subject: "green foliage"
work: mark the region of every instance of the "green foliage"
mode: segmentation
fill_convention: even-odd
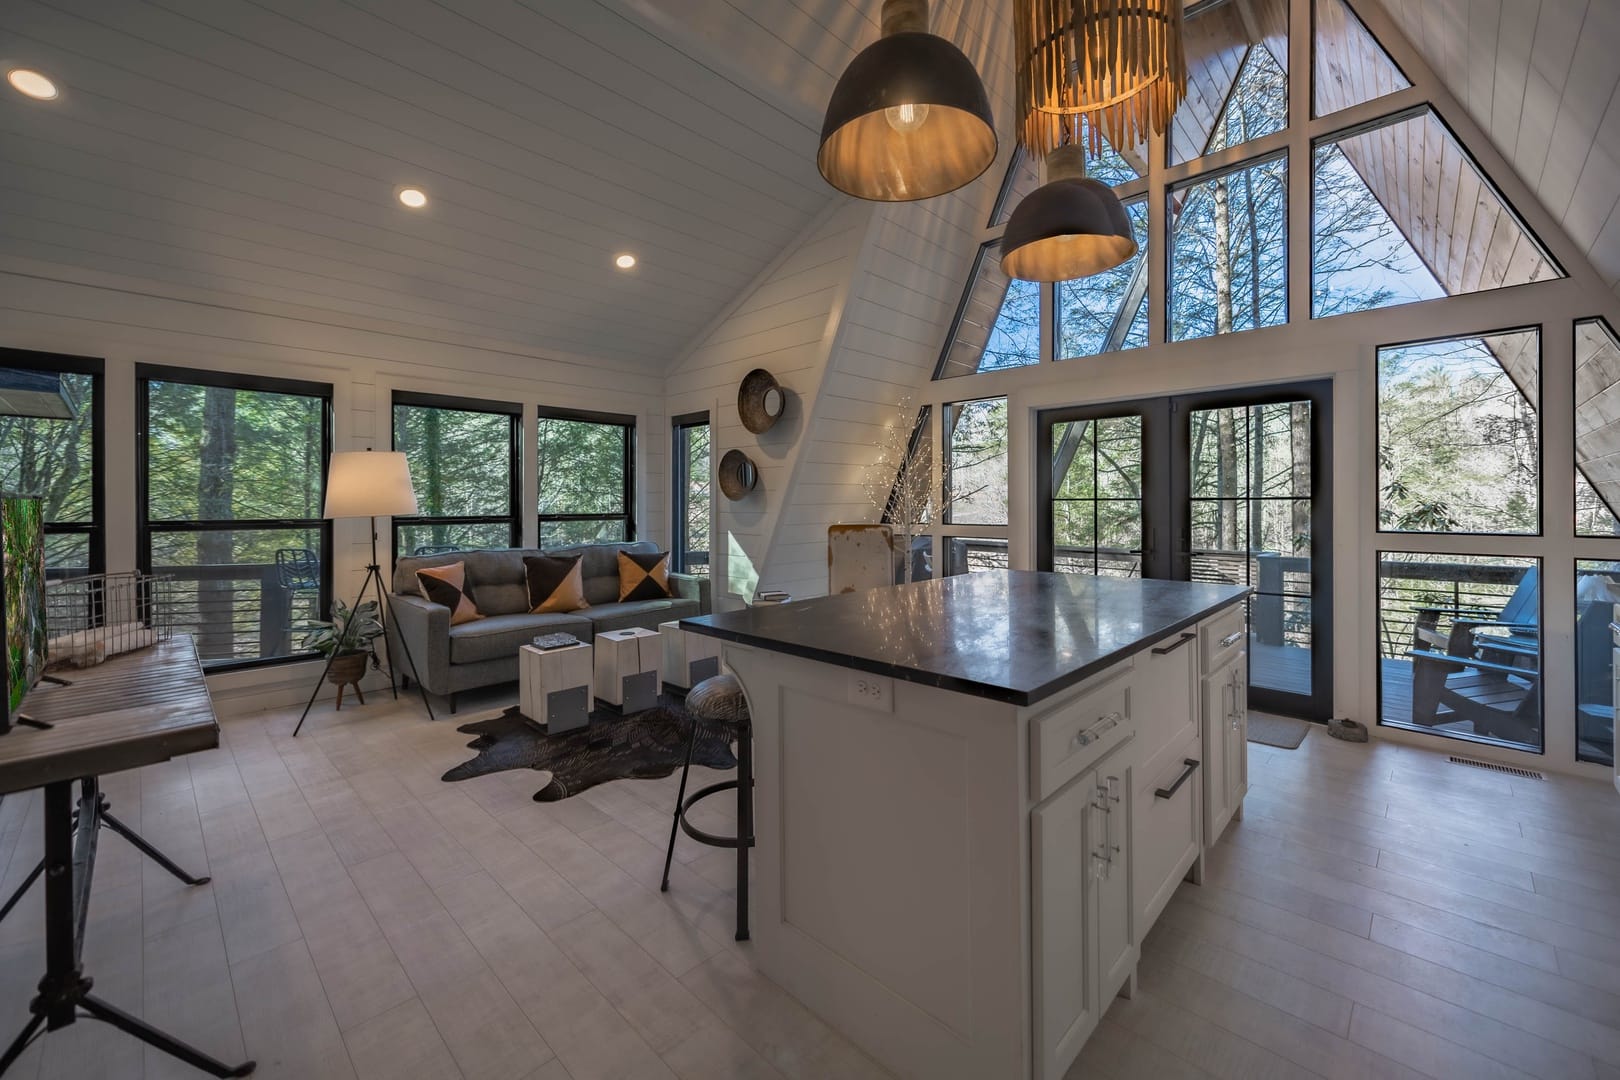
[[[538,428],[538,489],[542,547],[555,547],[588,542],[626,539],[629,510],[626,488],[626,471],[633,428],[624,425],[541,417]],[[547,520],[556,515],[588,515],[587,520]]]
[[[44,522],[55,524],[91,523],[93,512],[93,448],[94,378],[88,375],[63,374],[64,388],[76,405],[75,417],[67,420],[0,416],[0,491],[40,497]],[[54,534],[46,538],[46,559],[48,567],[87,572],[89,565],[89,543],[87,535]]]
[[[309,630],[302,640],[301,645],[324,656],[345,654],[363,650],[371,651],[373,641],[385,632],[380,620],[378,601],[368,599],[352,609],[340,599],[332,604],[333,616],[330,621],[315,621],[309,624]]]
[[[949,448],[944,488],[946,522],[953,524],[1007,524],[1007,460],[1008,438],[1007,399],[1002,397],[947,405],[944,410],[946,444]]]
[[[1539,530],[1540,454],[1537,413],[1509,375],[1509,365],[1538,350],[1535,332],[1519,332],[1380,349],[1378,360],[1379,445],[1378,478],[1380,527],[1391,530],[1496,533],[1533,533]]]

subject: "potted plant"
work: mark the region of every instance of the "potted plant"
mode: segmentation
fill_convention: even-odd
[[[338,707],[340,707],[344,685],[354,685],[359,696],[358,684],[364,673],[368,656],[375,665],[377,661],[372,643],[384,632],[377,601],[368,599],[351,610],[341,599],[333,603],[333,618],[329,621],[313,621],[302,642],[302,646],[332,659],[327,672],[327,680],[338,687]]]

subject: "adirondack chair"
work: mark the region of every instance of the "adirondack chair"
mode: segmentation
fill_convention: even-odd
[[[1513,594],[1501,610],[1428,606],[1419,610],[1408,655],[1413,664],[1412,722],[1429,727],[1467,720],[1475,735],[1531,745],[1540,742],[1540,701],[1539,578],[1534,565],[1526,570]],[[1437,626],[1446,614],[1452,617],[1449,632],[1442,633]]]

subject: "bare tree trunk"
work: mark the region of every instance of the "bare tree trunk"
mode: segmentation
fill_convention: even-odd
[[[1265,479],[1266,411],[1264,406],[1248,409],[1251,420],[1249,439],[1250,454],[1252,461],[1250,487],[1250,526],[1249,547],[1253,549],[1264,548],[1264,511]]]
[[[1310,492],[1311,472],[1311,405],[1307,402],[1294,402],[1290,406],[1292,481],[1290,494],[1297,497]],[[1296,551],[1309,552],[1309,543],[1302,544],[1301,539],[1309,535],[1311,505],[1306,502],[1295,501],[1292,505],[1290,546]]]
[[[234,460],[236,455],[235,411],[236,391],[209,386],[204,392],[203,424],[198,487],[198,517],[203,520],[225,520],[233,517]],[[206,580],[199,583],[199,651],[204,658],[230,658],[233,654],[234,583],[228,580]],[[231,564],[233,533],[205,531],[198,534],[197,549],[198,563],[205,567]]]
[[[1230,196],[1228,180],[1223,178],[1214,182],[1213,195],[1214,257],[1213,270],[1216,305],[1216,334],[1230,333],[1233,327]],[[1220,410],[1217,415],[1217,489],[1222,502],[1217,505],[1217,547],[1224,550],[1236,549],[1237,521],[1227,500],[1235,497],[1237,490],[1236,457],[1236,434],[1230,410]]]
[[[422,412],[424,425],[423,440],[423,457],[425,461],[426,501],[426,512],[434,514],[443,514],[443,478],[441,464],[442,443],[441,414],[438,409],[427,409]],[[442,546],[448,543],[446,529],[441,523],[432,527],[431,543],[436,546]]]

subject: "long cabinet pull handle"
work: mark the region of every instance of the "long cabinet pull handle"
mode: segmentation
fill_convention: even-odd
[[[1201,763],[1196,759],[1184,759],[1184,770],[1178,777],[1173,784],[1166,788],[1156,789],[1154,793],[1156,798],[1167,799],[1172,798],[1198,768]]]
[[[1168,645],[1155,647],[1151,650],[1154,655],[1164,655],[1171,652],[1197,637],[1196,632],[1187,632],[1180,635],[1177,641]]]
[[[1244,637],[1246,631],[1238,630],[1222,638],[1219,644],[1221,648],[1228,648]]]
[[[1072,740],[1073,745],[1081,747],[1087,746],[1096,741],[1123,721],[1123,715],[1118,712],[1113,712],[1106,715],[1090,728],[1078,732]]]

